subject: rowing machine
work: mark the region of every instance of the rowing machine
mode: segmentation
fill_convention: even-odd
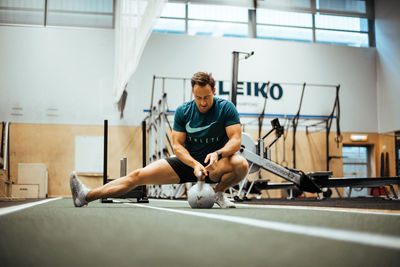
[[[284,131],[277,118],[271,121],[272,128],[268,133],[258,140],[258,144],[254,142],[250,135],[242,132],[242,141],[240,153],[249,163],[249,173],[257,172],[261,168],[266,170],[286,180],[291,182],[302,191],[314,193],[322,193],[322,188],[314,182],[313,178],[315,175],[320,176],[326,176],[328,177],[333,173],[329,172],[322,172],[306,174],[300,170],[284,167],[276,163],[271,160],[271,147],[280,137]],[[265,147],[263,140],[273,132],[277,133],[276,136],[272,143]],[[239,196],[240,194],[244,183],[241,183],[239,191]]]

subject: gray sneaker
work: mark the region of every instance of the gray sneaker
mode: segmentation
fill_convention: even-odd
[[[86,200],[86,195],[89,193],[90,189],[89,189],[84,185],[81,182],[78,178],[78,177],[75,171],[71,173],[70,178],[70,186],[75,207],[81,207],[88,204]]]
[[[216,192],[215,197],[215,203],[221,207],[222,208],[236,208],[236,206],[226,197],[224,192]]]

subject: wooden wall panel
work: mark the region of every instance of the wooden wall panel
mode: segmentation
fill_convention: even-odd
[[[396,176],[395,155],[396,151],[395,150],[395,137],[394,133],[391,133],[387,134],[383,134],[379,135],[379,146],[378,153],[380,158],[380,153],[385,153],[385,158],[386,156],[386,152],[388,153],[389,159],[389,170],[388,175],[392,177]],[[380,161],[379,159],[379,166],[380,169]]]
[[[75,145],[75,136],[103,136],[103,126],[56,125],[28,124],[11,124],[11,174],[13,182],[17,182],[17,169],[18,163],[46,163],[49,175],[49,181],[48,192],[49,196],[70,196],[69,181],[69,176],[75,165],[74,153]],[[128,172],[141,166],[141,127],[109,127],[109,131],[108,176],[114,178],[118,178],[120,170],[120,158],[125,155],[128,157]],[[82,181],[90,188],[97,187],[102,185],[102,176],[83,176]]]
[[[63,125],[26,124],[15,123],[11,125],[11,179],[16,183],[18,163],[46,163],[49,174],[49,196],[70,196],[69,181],[69,174],[74,169],[75,161],[74,156],[75,136],[103,136],[103,126]],[[108,173],[110,178],[118,178],[120,174],[120,158],[124,156],[128,157],[128,172],[138,168],[142,167],[142,139],[140,126],[109,126],[109,134]],[[373,148],[373,165],[371,176],[379,175],[380,161],[379,156],[381,152],[389,152],[390,164],[390,175],[395,175],[394,160],[394,136],[390,134],[380,135],[376,133],[368,133],[368,141],[355,143],[350,140],[350,133],[343,133],[343,142],[339,146],[334,142],[335,132],[330,134],[330,154],[339,157],[331,160],[330,165],[334,177],[342,177],[342,144],[367,144]],[[298,131],[296,137],[296,167],[304,172],[321,171],[326,170],[326,139],[325,132],[312,132],[307,134],[303,131]],[[285,155],[288,167],[293,167],[292,158],[292,132],[288,132],[284,146],[283,136],[273,145],[271,153],[272,160],[280,164],[284,165],[283,159]],[[81,178],[83,182],[92,188],[102,185],[102,175],[98,176],[86,176]],[[263,170],[262,176],[274,183],[286,181]],[[270,193],[272,197],[279,197],[283,196],[282,192],[276,190]],[[246,131],[256,140],[258,135],[256,131]],[[266,144],[270,143],[274,137],[272,136],[266,139]]]
[[[7,179],[7,175],[6,171],[5,171],[1,169],[0,172],[0,199],[3,199],[8,197],[9,195],[11,185],[10,187],[10,185],[6,183]]]

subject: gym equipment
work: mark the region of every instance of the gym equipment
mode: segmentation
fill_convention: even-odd
[[[306,83],[303,83],[299,108],[295,116],[284,115],[285,120],[291,118],[293,130],[293,164],[294,168],[290,169],[271,161],[270,148],[279,138],[283,134],[285,129],[281,126],[277,117],[272,122],[272,130],[267,133],[264,137],[261,137],[261,133],[267,98],[265,96],[263,109],[258,118],[259,128],[259,134],[258,143],[254,143],[250,136],[242,135],[242,146],[240,153],[249,161],[249,170],[246,177],[240,184],[238,193],[233,198],[239,201],[244,185],[247,185],[247,177],[252,172],[257,171],[261,180],[261,174],[259,169],[262,168],[293,183],[293,185],[303,191],[315,193],[320,193],[328,189],[322,188],[314,182],[314,177],[324,177],[329,178],[331,175],[331,171],[306,174],[299,170],[295,169],[296,163],[296,131],[300,117],[300,112],[303,100]],[[331,158],[329,154],[329,136],[330,128],[335,110],[337,113],[337,143],[341,142],[339,118],[340,108],[338,96],[340,85],[309,84],[312,86],[323,87],[336,87],[336,93],[335,104],[332,113],[326,119],[326,116],[308,116],[314,119],[319,117],[326,121],[327,159],[327,170],[329,170],[329,162]],[[238,70],[239,52],[233,51],[232,74],[231,100],[236,107]],[[270,145],[264,148],[264,139],[275,130],[276,132],[276,137]],[[251,190],[256,180],[254,179],[244,197],[246,200],[248,194]],[[272,86],[279,86],[284,83],[278,83],[274,82]],[[255,53],[247,53],[246,59]],[[309,126],[314,127],[321,123],[317,123]],[[268,82],[267,90],[269,90],[270,82]],[[294,83],[287,83],[285,84],[298,85]],[[230,188],[231,196],[233,190]],[[308,126],[305,131],[308,133]]]
[[[134,189],[130,191],[123,195],[116,197],[112,197],[118,199],[127,199],[131,200],[136,199],[136,203],[147,203],[149,202],[147,197],[146,186],[139,186]],[[107,178],[107,163],[108,141],[108,120],[104,120],[104,147],[103,170],[103,185],[113,180]],[[127,158],[123,157],[120,161],[120,177],[126,176],[127,172]],[[103,198],[99,201],[102,203],[115,203],[112,199]]]
[[[4,184],[5,186],[4,191],[5,189],[5,195],[0,195],[0,196],[5,197],[9,196],[11,194],[11,190],[14,183],[11,179],[11,173],[10,168],[11,164],[10,151],[10,128],[11,122],[1,122],[1,136],[0,159],[0,178],[0,183]]]
[[[1,144],[0,155],[0,168],[6,171],[7,171],[7,182],[11,183],[10,176],[10,128],[11,122],[2,122]]]
[[[336,132],[337,132],[335,140],[338,146],[343,139],[340,130],[340,109],[339,94],[340,84],[335,85],[329,84],[301,83],[285,82],[273,82],[269,81],[267,87],[267,93],[269,90],[271,85],[281,88],[281,85],[302,86],[301,96],[298,110],[296,115],[282,115],[274,114],[274,117],[282,117],[288,120],[291,120],[293,131],[293,142],[292,146],[293,156],[293,168],[296,168],[296,132],[300,119],[313,120],[317,119],[322,121],[306,126],[306,132],[308,133],[310,128],[318,127],[321,124],[325,124],[326,134],[326,153],[327,165],[326,170],[329,171],[329,165],[331,160],[339,157],[335,156],[331,156],[329,153],[329,136],[333,119],[336,119]],[[301,116],[300,113],[303,101],[306,85],[309,87],[319,87],[336,88],[336,94],[333,109],[329,116]],[[244,54],[245,55],[243,59],[247,59],[255,54],[253,51],[249,53],[243,52],[233,51],[232,70],[232,83],[230,97],[231,102],[236,106],[237,102],[237,90],[239,66],[239,55]],[[265,96],[263,110],[258,116],[259,132],[258,138],[261,138],[261,133],[266,105],[267,98]]]
[[[208,209],[212,208],[215,202],[215,193],[213,188],[208,184],[207,184],[202,180],[200,180],[202,174],[199,172],[197,176],[198,178],[198,182],[188,190],[188,201],[191,208],[196,209]]]
[[[244,60],[245,59],[247,59],[253,55],[254,55],[254,51],[250,52],[251,53],[234,51],[232,53],[233,57],[232,64],[232,78],[231,93],[230,98],[231,96],[231,101],[236,107],[237,97],[237,89],[238,77],[239,57],[240,54],[245,54]]]
[[[396,175],[399,176],[400,176],[400,131],[396,131],[398,132],[395,132],[395,163]]]
[[[393,185],[400,186],[400,177],[390,177],[374,178],[370,177],[350,178],[331,178],[332,171],[312,172],[306,174],[300,170],[284,167],[270,160],[270,148],[283,133],[283,128],[280,124],[278,119],[274,119],[271,123],[272,129],[263,137],[258,140],[256,144],[248,134],[242,132],[242,142],[240,154],[246,158],[249,163],[249,173],[257,171],[261,168],[279,176],[291,183],[269,184],[266,179],[253,180],[248,186],[247,175],[239,185],[239,190],[233,198],[239,201],[245,189],[245,184],[248,188],[244,200],[246,198],[254,186],[257,190],[282,189],[291,190],[289,198],[293,198],[293,190],[299,190],[314,193],[318,193],[318,198],[331,197],[332,191],[328,188],[349,187],[357,188],[364,187],[369,187],[390,186],[390,193],[386,190],[384,190],[387,198],[392,199],[399,199],[400,195],[396,195]],[[271,144],[264,148],[264,139],[274,131],[276,132],[276,137]]]
[[[183,80],[183,90],[185,93],[185,85],[187,79],[183,78],[161,77],[153,76],[151,99],[149,115],[145,117],[142,123],[142,130],[144,135],[148,133],[148,143],[146,142],[146,138],[143,138],[142,144],[143,150],[143,166],[146,166],[147,160],[150,163],[173,155],[172,143],[169,137],[167,130],[172,131],[171,125],[168,119],[168,115],[174,114],[168,111],[167,94],[165,91],[165,83],[166,79]],[[172,185],[148,185],[148,196],[158,198],[171,198],[169,199],[180,198],[185,192],[185,184],[174,184]],[[158,102],[157,106],[153,104],[154,98],[155,84],[157,79],[161,79],[162,83],[161,97]],[[148,145],[148,156],[146,149]]]
[[[275,162],[271,161],[271,146],[282,136],[284,129],[280,124],[278,118],[271,121],[272,129],[260,139],[259,137],[258,144],[254,143],[249,135],[245,133],[242,133],[242,143],[240,153],[243,156],[249,161],[249,172],[262,168],[291,182],[297,186],[300,190],[314,193],[318,193],[322,192],[320,187],[311,179],[311,176],[306,174],[299,170],[283,167]],[[276,132],[276,136],[272,143],[265,147],[264,144],[264,139],[269,136],[272,132]],[[243,187],[243,183],[242,182],[240,190],[241,191]]]

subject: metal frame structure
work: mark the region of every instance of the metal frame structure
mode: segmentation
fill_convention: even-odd
[[[243,59],[247,59],[253,55],[254,55],[254,51],[249,52],[245,52],[233,51],[232,54],[233,58],[232,59],[232,70],[231,89],[231,93],[230,95],[231,101],[236,107],[237,99],[237,85],[238,81],[239,59],[240,54],[244,54],[245,55]]]
[[[147,165],[147,160],[150,163],[160,159],[172,156],[172,143],[167,133],[167,128],[172,129],[167,116],[173,114],[168,111],[167,98],[167,94],[165,91],[165,82],[167,79],[178,80],[183,80],[183,88],[185,91],[185,86],[186,78],[158,77],[154,75],[153,77],[150,107],[148,116],[146,116],[142,122],[142,131],[144,135],[142,142],[143,152],[142,150],[143,158],[143,165]],[[158,198],[179,198],[185,191],[185,184],[177,184],[175,185],[148,185],[148,196]],[[158,102],[157,107],[154,103],[154,98],[155,84],[156,80],[162,80],[162,95]],[[148,137],[148,142],[146,142],[146,132]],[[148,145],[148,152],[146,148]]]
[[[0,152],[0,156],[2,160],[2,169],[7,171],[7,179],[6,183],[8,184],[12,183],[11,181],[10,172],[11,174],[10,167],[10,128],[11,122],[2,122],[1,146]]]
[[[395,134],[395,154],[396,164],[395,162],[396,170],[396,175],[399,176],[400,176],[400,131],[397,131]]]
[[[249,163],[249,170],[246,176],[239,185],[239,189],[235,196],[232,188],[230,189],[231,195],[234,199],[239,200],[247,183],[247,177],[250,173],[258,170],[262,168],[292,183],[277,184],[268,186],[268,181],[262,180],[259,172],[259,181],[265,185],[262,189],[290,189],[291,195],[294,189],[314,193],[324,193],[324,196],[329,196],[333,193],[329,188],[334,187],[340,196],[337,187],[363,187],[390,186],[392,194],[394,199],[399,199],[400,197],[396,195],[393,185],[400,186],[400,177],[392,177],[380,179],[366,177],[358,178],[331,178],[332,174],[329,170],[329,163],[331,159],[336,158],[329,155],[329,135],[333,119],[336,118],[337,134],[336,141],[338,145],[342,140],[340,129],[340,106],[339,95],[340,85],[332,85],[310,84],[311,85],[329,87],[335,87],[336,91],[333,109],[327,119],[322,121],[325,122],[326,130],[327,166],[327,171],[323,172],[317,172],[305,173],[295,168],[295,141],[296,131],[300,115],[306,83],[302,83],[302,92],[298,111],[292,120],[293,132],[293,168],[284,167],[272,161],[270,155],[270,147],[284,134],[284,129],[280,124],[277,118],[271,121],[272,130],[261,138],[261,130],[266,104],[266,97],[263,110],[259,117],[259,138],[257,143],[253,142],[250,136],[242,133],[242,147],[239,152],[246,158]],[[236,105],[238,66],[238,52],[233,51],[234,59],[232,63],[232,85],[231,96],[232,102]],[[276,138],[266,148],[264,144],[264,139],[274,131],[276,132]],[[255,178],[251,183],[244,197],[245,200],[255,184]],[[313,127],[321,123],[306,126],[306,131],[308,134],[308,127]],[[386,197],[390,197],[385,188]]]
[[[111,197],[114,199],[126,199],[131,200],[136,199],[136,202],[141,203],[147,203],[149,202],[147,197],[146,186],[139,186],[121,196]],[[108,120],[104,120],[104,142],[103,149],[104,147],[103,160],[103,185],[111,181],[108,177],[108,124]],[[127,159],[124,155],[124,157],[120,159],[120,177],[126,176],[127,172]],[[102,203],[115,203],[111,198],[103,198],[99,201]]]
[[[337,135],[336,140],[338,144],[342,141],[342,138],[340,130],[340,107],[339,94],[340,84],[335,85],[325,84],[306,83],[300,84],[301,83],[278,82],[274,82],[271,84],[286,85],[302,85],[302,91],[298,110],[295,116],[291,119],[293,131],[293,144],[292,148],[293,154],[293,168],[296,168],[296,132],[301,115],[300,114],[305,90],[307,86],[325,87],[330,88],[336,88],[335,97],[333,108],[331,114],[325,117],[323,116],[320,117],[321,121],[315,124],[306,126],[306,133],[308,134],[308,129],[316,126],[325,122],[326,136],[326,161],[327,163],[326,170],[329,171],[329,166],[330,160],[337,157],[329,155],[329,137],[333,120],[336,119],[336,125]],[[243,52],[233,51],[232,68],[232,83],[230,95],[231,102],[236,106],[237,102],[237,89],[239,66],[239,55],[244,54],[246,59],[255,54],[252,52]],[[267,98],[264,99],[263,111],[258,115],[259,125],[259,139],[261,134],[265,113]],[[268,82],[267,90],[269,90],[270,82]]]

